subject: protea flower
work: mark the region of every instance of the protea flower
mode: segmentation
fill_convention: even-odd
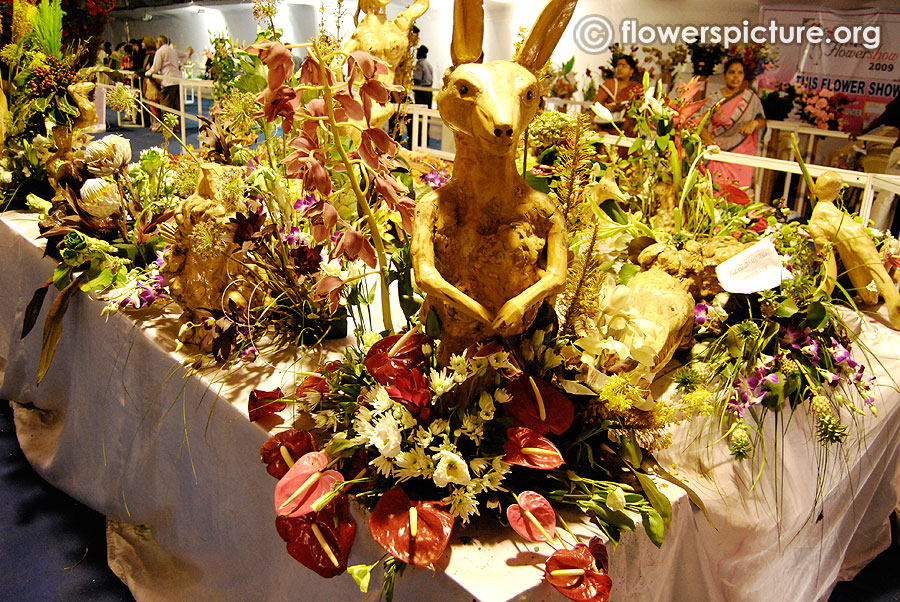
[[[80,192],[81,200],[80,204],[82,209],[92,216],[101,219],[107,218],[119,210],[121,203],[120,193],[115,183],[101,178],[93,178],[86,181],[83,185]]]
[[[110,135],[90,143],[85,148],[85,162],[88,169],[92,174],[99,176],[108,176],[126,167],[131,161],[132,153],[129,141],[124,137],[117,135]]]

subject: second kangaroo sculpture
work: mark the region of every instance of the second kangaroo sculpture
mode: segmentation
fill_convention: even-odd
[[[454,67],[446,72],[436,104],[446,125],[453,131],[457,149],[451,181],[437,191],[436,200],[419,203],[411,247],[416,283],[427,295],[423,311],[435,310],[441,323],[439,359],[442,363],[471,344],[491,338],[519,334],[531,324],[542,301],[562,290],[566,280],[567,240],[563,218],[550,198],[529,187],[514,167],[517,141],[536,113],[540,98],[540,84],[534,75],[545,65],[571,17],[578,0],[551,0],[543,10],[514,62],[501,60],[481,65],[484,18],[482,0],[455,0],[451,55]]]

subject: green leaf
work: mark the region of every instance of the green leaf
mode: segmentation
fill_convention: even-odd
[[[78,286],[84,277],[83,273],[61,291],[51,305],[44,325],[37,379],[38,386],[43,379],[53,359],[62,331],[62,321],[65,315],[70,299],[78,289]]]
[[[575,61],[575,57],[573,56],[572,58],[563,65],[563,72],[564,74],[568,74],[572,69],[574,65]]]
[[[57,289],[62,290],[68,286],[71,282],[71,274],[74,268],[72,266],[65,263],[60,263],[55,268],[51,279],[53,284]]]
[[[810,305],[807,311],[806,325],[813,330],[819,330],[823,325],[827,319],[828,316],[827,311],[821,302],[816,301]]]
[[[626,434],[621,434],[617,436],[618,451],[621,457],[632,467],[639,467],[642,462],[642,451],[634,439]]]
[[[672,516],[672,509],[670,501],[665,495],[660,492],[655,483],[649,476],[636,470],[632,471],[637,478],[650,504],[659,514],[666,528],[671,524]]]
[[[641,271],[641,268],[637,265],[629,263],[624,263],[619,272],[619,280],[621,284],[627,285],[630,280]]]
[[[664,538],[665,526],[663,519],[655,509],[650,509],[641,512],[643,526],[649,538],[657,547],[661,547]]]
[[[20,338],[27,336],[33,328],[42,308],[49,286],[54,281],[50,279],[38,288],[35,292],[25,311],[23,322],[23,326]]]
[[[106,289],[113,283],[114,275],[109,269],[104,269],[94,275],[80,286],[81,290],[85,292],[94,291],[101,291]]]
[[[425,333],[429,336],[435,338],[439,338],[441,331],[441,326],[440,319],[433,307],[430,307],[425,322]]]
[[[792,316],[797,313],[799,309],[795,301],[791,298],[787,298],[779,304],[776,310],[775,315],[783,318]]]

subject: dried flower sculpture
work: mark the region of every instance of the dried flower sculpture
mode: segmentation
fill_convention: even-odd
[[[344,49],[349,53],[362,50],[387,64],[387,72],[377,78],[386,84],[391,85],[400,83],[400,67],[408,60],[410,47],[410,33],[416,20],[429,9],[429,0],[417,0],[406,10],[402,12],[393,20],[388,20],[385,14],[385,9],[390,0],[359,0],[357,15],[361,12],[365,13]],[[394,110],[393,104],[376,106],[370,121],[371,127],[379,127],[388,121]]]
[[[445,123],[453,130],[458,150],[451,182],[439,189],[435,200],[418,205],[411,252],[417,283],[428,295],[422,312],[435,311],[441,323],[441,361],[475,342],[499,336],[520,334],[532,322],[542,301],[563,289],[566,276],[566,231],[561,215],[549,197],[530,188],[518,174],[514,162],[516,143],[538,108],[540,88],[534,73],[545,65],[571,17],[577,0],[553,0],[546,5],[515,62],[499,61],[481,65],[484,12],[481,0],[456,0],[451,51],[454,67],[446,76],[436,102]]]
[[[838,196],[842,185],[840,177],[836,172],[826,172],[817,178],[815,192],[818,200],[809,222],[809,229],[818,248],[825,253],[827,274],[823,286],[828,294],[832,291],[837,278],[837,270],[834,252],[839,254],[857,294],[867,304],[877,304],[879,293],[884,297],[893,329],[900,329],[900,293],[886,271],[880,254],[862,224],[856,221],[849,215],[835,206],[834,201]]]

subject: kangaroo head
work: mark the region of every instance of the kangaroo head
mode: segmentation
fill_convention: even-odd
[[[497,61],[481,65],[484,22],[483,0],[454,0],[454,26],[451,51],[454,67],[445,74],[443,86],[437,97],[437,106],[445,123],[454,133],[473,138],[479,151],[494,155],[511,154],[520,135],[533,118],[538,107],[540,87],[535,75],[548,60],[572,16],[577,0],[550,0],[541,13],[527,40],[523,44],[516,61]]]

